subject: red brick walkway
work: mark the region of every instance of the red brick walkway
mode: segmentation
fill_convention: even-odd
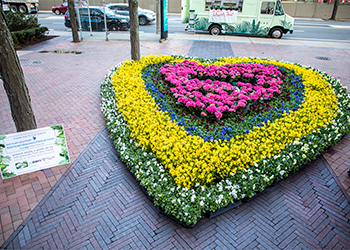
[[[99,86],[108,70],[118,63],[129,59],[130,49],[129,41],[103,41],[85,40],[81,43],[75,44],[70,42],[70,38],[64,37],[58,37],[38,46],[31,47],[27,53],[20,56],[21,63],[30,93],[38,127],[60,124],[64,124],[71,161],[74,162],[92,140],[104,126],[104,119],[99,107]],[[5,180],[0,180],[0,246],[4,243],[52,188],[65,172],[70,165],[66,165]],[[343,85],[350,86],[350,77],[348,73],[348,67],[350,60],[350,51],[345,49],[314,48],[298,46],[280,46],[231,43],[232,50],[235,56],[250,56],[279,59],[311,66],[321,69],[340,79]],[[350,165],[350,137],[347,136],[331,150],[324,155],[330,165],[346,189],[350,192],[350,184],[346,172]],[[164,45],[157,42],[142,42],[141,50],[143,55],[154,54],[176,54],[187,55],[193,41],[183,40],[171,40]],[[0,92],[0,134],[7,134],[15,132],[5,91],[1,87]],[[43,50],[47,51],[60,50],[69,50],[82,51],[82,54],[68,54],[38,53]],[[330,57],[331,61],[323,61],[316,59],[317,56]],[[203,47],[202,52],[207,48]]]
[[[296,249],[348,249],[350,245],[350,205],[325,164],[322,157],[299,172],[285,179],[256,198],[214,218],[200,220],[194,228],[187,229],[161,214],[147,198],[132,175],[121,161],[112,142],[108,137],[107,129],[103,129],[43,200],[3,246],[9,249],[215,249]]]

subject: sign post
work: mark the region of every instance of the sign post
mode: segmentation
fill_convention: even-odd
[[[167,39],[168,37],[168,0],[160,0],[160,4],[161,20],[161,34],[160,41],[163,41]]]

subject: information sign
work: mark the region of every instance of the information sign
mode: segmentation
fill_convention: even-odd
[[[0,160],[1,174],[3,179],[52,167],[59,165],[70,163],[63,127],[62,125],[57,125],[43,128],[25,131],[7,135],[0,136]]]

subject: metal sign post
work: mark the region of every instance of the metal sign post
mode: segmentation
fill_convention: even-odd
[[[160,4],[161,22],[161,37],[160,41],[163,41],[167,39],[168,37],[168,0],[160,0]]]
[[[106,35],[106,41],[109,41],[108,38],[109,33],[107,27],[106,15],[105,10],[106,6],[105,8],[105,1],[104,0],[102,1],[103,5],[104,19],[104,23]]]
[[[81,23],[80,14],[80,8],[81,7],[77,6],[76,7],[78,22],[78,26],[80,27],[78,27],[80,34],[81,39],[79,40],[83,41],[83,36]]]
[[[89,0],[87,0],[87,8],[88,12],[89,24],[90,32],[90,36],[93,36],[92,31],[91,19],[90,14],[89,4]]]

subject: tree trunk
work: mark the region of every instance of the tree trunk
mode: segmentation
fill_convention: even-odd
[[[70,21],[72,30],[73,42],[77,42],[76,43],[80,42],[78,32],[77,22],[75,13],[74,8],[75,10],[74,0],[68,0],[68,8],[70,17]]]
[[[335,20],[336,18],[337,11],[339,3],[339,0],[334,0],[334,6],[331,18],[331,20]]]
[[[134,60],[140,60],[140,49],[139,30],[138,10],[138,1],[136,0],[129,0],[129,6],[130,26],[130,31],[131,51],[131,59]]]
[[[16,128],[18,132],[37,128],[34,114],[31,105],[29,93],[25,82],[23,72],[19,62],[19,60],[15,50],[11,34],[7,26],[4,14],[1,7],[0,14],[0,73],[3,84],[8,97],[12,115]]]

